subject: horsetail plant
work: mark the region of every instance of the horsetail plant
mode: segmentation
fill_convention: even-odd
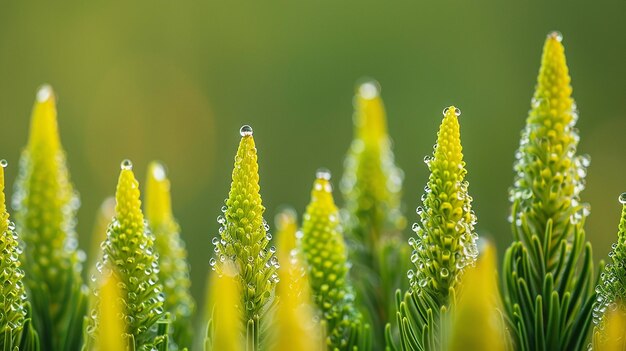
[[[576,152],[579,136],[574,126],[578,117],[575,103],[571,96],[572,89],[560,34],[555,32],[548,35],[543,50],[542,60],[531,108],[516,156],[514,185],[509,192],[512,205],[511,225],[515,241],[506,252],[503,271],[503,290],[504,304],[514,342],[517,350],[581,350],[585,348],[591,325],[591,309],[594,298],[592,253],[590,244],[585,241],[584,223],[589,211],[587,204],[581,204],[579,194],[584,188],[584,180],[589,162],[588,156],[577,156]]]
[[[265,344],[263,328],[272,310],[276,285],[279,279],[276,271],[278,264],[275,246],[267,248],[271,239],[268,223],[262,218],[265,208],[262,204],[260,193],[257,156],[252,127],[245,125],[240,128],[241,140],[236,154],[229,197],[222,208],[223,215],[218,216],[218,223],[221,224],[220,235],[212,239],[216,256],[210,260],[210,265],[219,274],[223,274],[224,262],[234,261],[236,279],[239,283],[242,296],[241,308],[246,332],[246,346],[248,350],[257,350]]]
[[[297,242],[296,238],[298,229],[296,214],[294,210],[288,208],[281,211],[276,217],[276,223],[278,243],[278,250],[277,255],[281,263],[278,272],[280,280],[277,286],[277,297],[279,301],[277,308],[275,321],[276,339],[272,351],[289,351],[293,350],[306,351],[325,351],[325,345],[322,339],[322,334],[318,324],[314,322],[314,311],[311,298],[309,283],[302,256],[297,247]]]
[[[0,289],[0,350],[8,351],[19,350],[39,350],[38,339],[32,328],[29,313],[29,306],[23,281],[24,275],[20,261],[22,251],[14,224],[10,221],[6,206],[4,190],[4,169],[8,164],[3,158],[0,162],[0,270],[0,278],[1,282]]]
[[[102,261],[97,264],[98,276],[93,277],[96,283],[113,275],[119,282],[121,300],[123,301],[122,316],[126,326],[126,331],[123,335],[125,343],[130,350],[166,350],[168,341],[163,325],[159,325],[164,316],[164,301],[163,288],[158,278],[159,269],[158,256],[155,251],[154,237],[147,227],[141,208],[139,185],[132,170],[132,163],[128,160],[123,160],[115,196],[116,200],[115,215],[107,231],[107,236],[102,245],[103,252]],[[90,350],[92,342],[97,339],[102,322],[97,313],[103,301],[98,298],[100,292],[96,287],[94,294],[96,298],[87,325],[88,339],[83,350]]]
[[[599,283],[596,288],[597,297],[593,307],[592,315],[595,325],[593,333],[593,350],[606,350],[600,346],[606,344],[608,340],[612,340],[621,339],[622,345],[626,346],[626,322],[626,307],[624,304],[626,301],[626,193],[622,193],[619,198],[622,207],[621,218],[619,224],[617,238],[617,242],[612,245],[612,249],[609,254],[610,262],[603,267]],[[607,315],[612,315],[614,325],[607,326]],[[615,330],[619,330],[615,324],[621,324],[621,332],[614,336]]]
[[[419,206],[416,211],[421,219],[413,225],[415,235],[408,240],[413,250],[410,260],[415,266],[415,270],[411,269],[407,273],[411,287],[403,296],[397,291],[397,322],[399,326],[400,350],[445,350],[447,346],[451,311],[454,307],[463,271],[466,267],[474,265],[478,254],[476,241],[478,236],[474,231],[476,217],[471,207],[472,198],[468,193],[468,183],[465,179],[466,171],[462,151],[458,118],[462,111],[452,105],[444,110],[444,117],[439,130],[433,156],[425,156],[425,161],[431,172],[422,200],[423,206]],[[388,325],[388,348],[397,349],[392,343]]]
[[[384,326],[394,317],[395,303],[395,290],[408,288],[404,274],[409,268],[409,249],[405,244],[405,239],[401,232],[407,223],[400,210],[403,173],[394,163],[394,157],[391,146],[392,142],[387,132],[386,117],[378,83],[374,81],[366,81],[358,87],[354,100],[355,109],[354,118],[354,137],[344,164],[345,170],[340,186],[346,203],[343,213],[345,217],[345,230],[350,250],[349,256],[354,265],[354,269],[350,270],[352,280],[355,284],[358,302],[366,307],[364,311],[372,323],[374,348],[381,349],[384,345]]]
[[[180,228],[173,215],[172,211],[170,189],[170,183],[163,165],[158,162],[152,162],[149,166],[146,180],[145,211],[150,229],[155,238],[155,248],[159,256],[159,280],[163,285],[165,297],[164,310],[170,313],[171,323],[170,329],[174,334],[169,346],[170,351],[179,348],[190,347],[192,342],[191,328],[191,322],[195,308],[195,303],[189,291],[191,284],[189,277],[189,267],[187,263],[187,254],[184,243],[180,237]]]
[[[40,336],[41,346],[43,350],[79,350],[82,342],[82,323],[86,308],[86,293],[81,276],[82,264],[84,253],[78,250],[78,243],[75,231],[76,219],[75,215],[80,203],[77,192],[73,189],[66,163],[66,157],[61,145],[58,128],[55,96],[50,86],[44,85],[39,89],[33,109],[28,143],[20,158],[20,166],[13,199],[17,229],[25,244],[25,254],[21,257],[25,274],[25,282],[33,310],[33,319],[34,325]]]
[[[339,220],[339,213],[333,199],[330,172],[322,168],[317,173],[311,193],[311,200],[303,217],[302,232],[300,247],[308,268],[308,274],[314,301],[320,311],[322,323],[326,333],[326,341],[328,350],[371,350],[370,326],[364,322],[361,314],[354,306],[354,292],[349,280],[349,264],[347,260],[347,252]]]

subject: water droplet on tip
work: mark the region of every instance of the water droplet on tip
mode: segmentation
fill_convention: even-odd
[[[461,115],[461,111],[460,109],[455,107],[454,110],[455,115],[458,117]],[[446,116],[451,107],[446,107],[443,111],[443,115]]]
[[[619,202],[624,205],[626,205],[626,192],[624,193],[622,193],[619,197]]]
[[[240,135],[243,137],[248,136],[252,136],[253,134],[253,130],[251,126],[247,125],[243,125],[240,129]]]
[[[550,38],[553,38],[557,40],[559,42],[561,42],[563,38],[562,34],[558,31],[552,31],[552,32],[548,34],[549,39]]]
[[[0,167],[5,168],[8,166],[8,162],[4,159],[1,159],[0,162]]]
[[[45,84],[40,87],[37,92],[36,99],[37,97],[38,102],[44,102],[50,99],[53,95],[53,91],[50,85]]]
[[[326,168],[318,168],[316,172],[316,178],[319,179],[330,180],[331,178],[331,171]]]
[[[379,84],[375,81],[367,81],[359,86],[358,92],[361,97],[365,99],[373,99],[379,96],[380,92],[380,88]]]
[[[161,181],[166,179],[166,171],[164,166],[160,163],[156,163],[153,168],[153,176],[156,180]]]
[[[121,169],[124,170],[132,170],[133,166],[132,161],[131,161],[128,159],[124,159],[121,163]]]

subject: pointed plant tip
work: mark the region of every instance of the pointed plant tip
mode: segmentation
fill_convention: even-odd
[[[155,180],[160,181],[166,180],[167,176],[167,172],[166,168],[161,162],[157,161],[153,161],[150,165],[150,174]]]
[[[329,181],[331,178],[331,172],[327,168],[321,167],[323,168],[318,168],[316,171],[316,179],[320,179]]]
[[[54,92],[51,86],[47,84],[43,84],[45,85],[40,86],[37,92],[36,98],[39,103],[43,103],[50,100],[54,98]]]
[[[621,194],[620,193],[619,199],[618,197],[620,203],[623,205],[626,205],[626,192],[625,192]]]
[[[563,35],[558,31],[551,31],[547,36],[548,39],[551,40],[555,40],[560,43],[563,39]]]
[[[359,84],[358,90],[358,94],[364,99],[370,100],[379,97],[381,89],[380,84],[376,80],[370,79],[366,79],[363,83]]]
[[[443,109],[443,116],[446,117],[449,115],[452,115],[453,112],[455,116],[458,117],[461,115],[461,110],[458,108],[454,106],[450,106]]]
[[[120,166],[121,170],[128,170],[132,171],[133,167],[133,163],[129,159],[125,159],[121,162]]]
[[[242,137],[251,136],[253,135],[253,130],[251,126],[249,125],[243,125],[240,129],[240,134]]]

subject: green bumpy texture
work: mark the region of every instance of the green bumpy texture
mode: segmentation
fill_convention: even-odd
[[[594,299],[591,245],[585,242],[584,223],[589,212],[588,205],[580,203],[579,193],[584,189],[584,179],[589,161],[588,156],[577,156],[576,151],[579,138],[575,125],[577,118],[576,106],[571,96],[572,90],[560,34],[551,32],[545,43],[540,70],[531,108],[516,156],[514,185],[510,191],[510,199],[513,205],[511,220],[515,241],[505,253],[503,297],[510,330],[518,350],[584,350],[591,323],[591,305]]]
[[[49,86],[44,86],[39,90],[32,114],[29,141],[20,158],[20,166],[13,199],[17,229],[25,244],[25,253],[22,257],[26,285],[32,302],[34,324],[41,338],[42,348],[46,350],[70,351],[80,349],[82,334],[82,326],[83,316],[86,310],[86,298],[81,277],[82,263],[79,255],[77,236],[75,232],[76,219],[75,215],[80,203],[78,197],[71,184],[66,162],[66,157],[60,142],[57,122],[55,96]]]
[[[354,100],[354,137],[344,163],[345,170],[340,187],[345,199],[345,208],[342,214],[346,216],[345,231],[349,247],[349,257],[354,266],[350,273],[356,291],[359,304],[367,308],[363,311],[372,323],[374,338],[374,347],[379,350],[384,344],[384,327],[394,315],[395,305],[394,292],[400,288],[404,290],[408,287],[404,274],[409,268],[409,249],[405,244],[406,240],[402,233],[407,221],[401,213],[401,191],[403,172],[395,165],[391,139],[388,137],[385,111],[377,82],[369,80],[358,87]]]
[[[626,302],[626,192],[620,195],[620,201],[622,204],[622,212],[617,235],[618,241],[612,245],[612,249],[609,254],[610,263],[605,265],[600,276],[600,281],[596,288],[597,297],[593,307],[593,320],[595,324],[594,333],[594,343],[597,339],[601,340],[604,336],[604,330],[606,326],[606,313],[619,310],[622,316],[626,316],[626,307],[623,302]]]
[[[97,264],[100,282],[109,274],[115,275],[119,282],[120,293],[123,301],[123,321],[126,331],[125,338],[131,350],[151,350],[158,347],[163,343],[160,327],[157,332],[158,322],[165,316],[163,306],[165,298],[163,294],[163,288],[158,277],[159,270],[158,257],[155,251],[154,242],[154,237],[147,228],[141,208],[139,185],[132,171],[129,166],[123,166],[117,185],[115,215],[107,231],[107,236],[102,245],[103,252],[102,261]],[[96,299],[88,323],[87,331],[91,342],[98,337],[99,320],[97,314],[99,301],[98,296],[98,289],[93,289]],[[98,277],[93,276],[94,282],[98,281]],[[85,349],[89,350],[89,343]]]
[[[299,244],[307,265],[310,283],[314,301],[320,311],[322,320],[326,331],[328,350],[369,350],[371,346],[369,330],[369,325],[364,324],[360,312],[355,309],[354,304],[355,296],[348,277],[349,266],[347,260],[347,252],[339,221],[339,213],[332,196],[332,190],[328,173],[322,172],[315,181],[311,195],[311,200],[303,217],[302,234]]]
[[[400,350],[445,350],[450,319],[448,314],[455,304],[456,296],[464,269],[475,264],[478,253],[476,242],[478,237],[474,230],[476,217],[471,207],[472,198],[468,193],[468,183],[465,179],[466,171],[462,151],[458,118],[460,111],[452,105],[444,110],[444,117],[439,130],[433,156],[424,158],[430,170],[429,180],[422,198],[423,205],[416,209],[421,219],[412,226],[416,236],[409,238],[409,243],[413,250],[410,261],[416,266],[407,273],[411,287],[403,298],[397,293],[398,309],[397,318],[400,329]]]
[[[14,230],[14,225],[10,221],[5,203],[4,184],[4,167],[0,167],[0,284],[0,350],[15,350],[13,348],[26,349],[21,343],[23,331],[27,322],[27,300],[25,288],[23,282],[24,273],[21,268],[20,257],[22,253],[20,246],[18,237]]]
[[[195,302],[189,291],[191,284],[189,276],[189,266],[187,262],[187,252],[183,241],[180,235],[180,228],[173,215],[171,206],[170,183],[165,172],[165,168],[159,162],[152,162],[149,167],[146,183],[145,208],[146,217],[151,231],[155,237],[155,248],[159,256],[159,265],[160,269],[158,276],[163,285],[165,297],[164,306],[166,311],[170,313],[173,342],[169,343],[169,349],[174,350],[192,346],[192,320],[195,309]]]
[[[252,349],[261,348],[266,335],[264,326],[274,299],[276,285],[279,279],[276,271],[279,265],[276,255],[276,248],[272,246],[268,248],[271,237],[268,232],[269,227],[263,218],[264,208],[260,194],[257,154],[251,128],[249,133],[242,132],[242,137],[236,154],[230,191],[218,220],[221,225],[219,237],[212,238],[216,257],[210,260],[211,267],[219,274],[223,274],[224,266],[234,262],[237,278],[242,294],[242,313],[247,334],[246,338],[248,347]]]

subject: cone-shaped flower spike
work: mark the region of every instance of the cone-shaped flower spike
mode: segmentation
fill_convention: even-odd
[[[209,323],[205,345],[205,351],[244,351],[244,343],[242,342],[241,325],[241,311],[240,304],[242,300],[241,295],[241,288],[239,280],[236,275],[236,267],[233,261],[227,260],[221,264],[222,273],[218,275],[215,271],[211,276],[211,285],[209,299],[209,303],[212,307],[212,317]]]
[[[504,303],[517,349],[580,350],[585,347],[591,324],[591,305],[593,298],[593,273],[590,244],[585,242],[584,223],[589,211],[588,205],[580,203],[579,193],[584,189],[584,179],[589,161],[588,156],[576,156],[576,150],[579,139],[575,126],[577,115],[576,107],[571,95],[572,90],[560,33],[550,33],[545,41],[541,65],[531,108],[516,156],[514,185],[509,192],[512,205],[511,223],[515,241],[506,252],[504,263]]]
[[[369,326],[363,324],[361,315],[354,307],[354,293],[348,279],[348,265],[346,248],[340,227],[338,209],[334,203],[330,181],[330,173],[326,170],[319,170],[311,194],[311,200],[304,215],[302,229],[301,249],[307,263],[309,279],[315,303],[320,310],[326,330],[328,350],[351,350],[355,347],[359,350],[365,350],[370,348]]]
[[[626,327],[624,323],[626,320],[626,307],[624,303],[626,300],[626,193],[622,193],[619,198],[622,208],[621,218],[618,229],[617,242],[613,244],[611,252],[609,254],[610,262],[603,268],[599,284],[596,288],[597,298],[593,307],[593,319],[595,324],[594,333],[594,341],[610,338],[611,331],[615,326],[607,326],[606,315],[612,314],[615,323],[622,323],[622,328]],[[626,335],[621,334],[622,341],[626,346]],[[593,348],[599,350],[604,350],[604,348]]]
[[[98,313],[100,320],[100,330],[98,331],[97,342],[92,351],[99,351],[118,350],[120,351],[127,350],[127,343],[124,336],[126,328],[123,316],[123,307],[121,303],[122,296],[119,281],[115,275],[110,275],[101,281],[100,292],[100,301]]]
[[[184,243],[179,234],[180,228],[172,213],[170,189],[170,184],[163,165],[157,162],[152,162],[149,166],[146,180],[145,211],[151,232],[155,237],[155,245],[156,251],[159,255],[159,281],[163,284],[165,297],[164,306],[165,310],[170,313],[172,324],[170,328],[173,333],[173,340],[179,348],[190,347],[192,340],[192,321],[195,304],[189,290],[191,283],[189,277],[189,266],[187,262],[187,254]]]
[[[468,193],[468,183],[465,179],[466,171],[461,148],[459,118],[461,111],[453,105],[443,110],[444,116],[439,130],[433,156],[426,156],[425,161],[431,171],[422,201],[424,206],[419,206],[416,211],[420,218],[412,227],[416,235],[408,240],[413,250],[410,260],[415,266],[415,270],[411,269],[407,273],[411,287],[402,300],[400,296],[397,316],[400,329],[400,341],[402,349],[432,350],[442,350],[446,348],[449,319],[449,310],[455,303],[455,294],[465,267],[474,265],[478,254],[476,242],[478,236],[474,231],[476,217],[471,207],[472,198]]]
[[[504,324],[499,311],[501,309],[499,305],[498,287],[496,279],[496,250],[491,244],[487,244],[481,253],[476,266],[469,268],[463,278],[463,290],[458,302],[455,313],[452,330],[449,351],[479,350],[500,351],[506,350],[506,340]]]
[[[233,260],[237,271],[236,276],[241,288],[244,320],[249,329],[247,342],[250,347],[258,347],[264,336],[260,332],[269,307],[273,300],[276,284],[279,280],[276,270],[278,266],[278,261],[275,255],[276,247],[267,248],[271,237],[268,232],[269,227],[263,218],[264,209],[260,194],[257,154],[251,126],[246,125],[240,128],[241,139],[235,159],[230,192],[218,220],[221,225],[220,236],[213,238],[214,249],[217,258],[212,258],[209,263],[218,274],[222,274],[224,262]]]
[[[164,315],[163,302],[165,298],[162,292],[163,288],[158,279],[159,266],[158,259],[154,246],[154,237],[147,228],[141,208],[139,185],[132,170],[132,163],[128,160],[123,160],[116,192],[115,216],[107,231],[107,239],[102,243],[103,253],[102,261],[97,264],[100,280],[107,279],[109,275],[114,275],[119,282],[120,292],[123,303],[123,313],[126,324],[127,341],[131,349],[144,350],[150,350],[162,341],[155,332],[156,324]],[[103,301],[96,299],[87,330],[92,340],[97,336],[101,321],[97,312]],[[97,298],[100,294],[97,289],[94,292]],[[98,277],[94,277],[97,283]]]
[[[606,310],[603,322],[602,329],[596,328],[594,332],[593,339],[592,350],[611,351],[622,351],[626,349],[626,306],[619,300],[614,307]]]
[[[310,294],[310,288],[301,255],[296,248],[297,219],[295,211],[288,209],[282,211],[277,215],[276,222],[278,241],[278,256],[281,263],[278,272],[281,280],[277,286],[277,295],[279,300],[275,322],[277,340],[271,351],[289,351],[293,350],[308,351],[322,351],[326,349],[321,338],[322,333],[318,325],[313,324],[314,312]]]
[[[7,164],[5,160],[0,160],[0,273],[0,318],[0,350],[12,350],[16,348],[20,348],[20,342],[27,314],[26,292],[22,280],[25,274],[20,267],[20,257],[22,253],[14,226],[10,221],[6,206],[4,190],[4,169]]]
[[[345,211],[347,215],[345,230],[350,250],[349,256],[355,267],[350,272],[358,297],[367,306],[368,317],[373,322],[374,348],[382,348],[384,343],[384,326],[394,316],[395,304],[395,291],[400,288],[405,289],[409,286],[404,274],[409,268],[409,248],[405,245],[406,239],[401,233],[406,224],[406,219],[401,215],[400,207],[403,172],[395,166],[391,140],[387,133],[387,121],[378,83],[374,81],[366,81],[358,86],[354,99],[354,137],[345,161],[345,170],[340,187],[346,201]]]
[[[58,128],[55,96],[50,86],[45,85],[39,89],[33,109],[28,143],[21,156],[19,173],[16,183],[13,201],[17,229],[25,244],[25,253],[22,257],[26,283],[32,304],[34,324],[41,338],[42,349],[51,350],[77,350],[80,346],[82,334],[73,332],[69,327],[81,324],[86,307],[84,291],[81,291],[81,263],[75,229],[76,220],[75,213],[80,203],[78,197],[71,184],[66,162],[66,157],[61,145]]]

